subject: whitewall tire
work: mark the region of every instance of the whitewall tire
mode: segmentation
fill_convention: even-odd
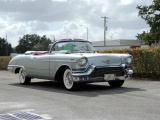
[[[66,69],[64,72],[63,77],[63,81],[64,85],[67,90],[73,90],[74,86],[74,83],[72,73],[70,69]]]
[[[31,80],[31,78],[27,77],[24,69],[22,68],[20,68],[19,73],[19,80],[21,84],[25,85],[30,84]]]

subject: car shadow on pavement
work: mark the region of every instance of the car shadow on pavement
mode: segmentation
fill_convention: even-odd
[[[43,81],[41,82],[31,82],[31,84],[29,85],[21,85],[20,83],[16,83],[10,84],[8,85],[11,85],[19,87],[31,89],[44,91],[60,93],[67,94],[82,96],[93,97],[95,97],[99,95],[116,94],[121,94],[134,91],[146,91],[146,90],[139,88],[134,87],[134,88],[129,87],[125,87],[125,84],[123,88],[123,86],[118,88],[110,87],[107,82],[101,83],[102,84],[96,83],[80,84],[76,85],[76,89],[73,91],[68,91],[65,89],[63,84],[58,82],[48,81]]]

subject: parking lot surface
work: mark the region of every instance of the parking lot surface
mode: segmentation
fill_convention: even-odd
[[[7,71],[0,71],[0,120],[4,118],[13,118],[16,120],[24,119],[28,120],[32,118],[32,120],[36,119],[53,120],[115,120],[160,120],[160,81],[140,80],[136,80],[132,79],[125,82],[122,88],[111,88],[107,82],[81,85],[79,85],[77,91],[66,91],[62,84],[54,82],[37,79],[33,79],[30,85],[20,85],[18,79],[18,75],[13,74]]]

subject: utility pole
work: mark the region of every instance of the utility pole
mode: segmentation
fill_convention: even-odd
[[[84,25],[79,25],[85,27],[87,32],[87,42],[88,40],[88,27]]]
[[[105,16],[100,18],[104,18],[104,46],[106,46],[106,36],[107,26],[106,22],[107,24],[107,19],[109,19],[109,18]]]
[[[88,26],[87,28],[87,42],[88,40]]]
[[[53,35],[54,40],[52,41],[55,42],[55,35]]]
[[[7,34],[6,37],[6,43],[5,41],[6,45],[6,56],[8,56],[8,49],[7,44],[8,46],[7,41]]]

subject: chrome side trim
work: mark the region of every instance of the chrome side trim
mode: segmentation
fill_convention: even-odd
[[[8,65],[8,67],[20,67],[25,68],[23,66],[19,65]]]
[[[61,62],[65,62],[63,61],[67,62],[71,62],[72,63],[76,61],[68,60],[49,60],[49,62],[55,62],[53,61]],[[45,61],[45,60],[44,59],[44,61]]]

